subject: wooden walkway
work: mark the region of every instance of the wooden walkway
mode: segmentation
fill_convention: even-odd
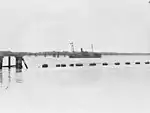
[[[0,69],[2,69],[4,67],[13,68],[11,67],[16,67],[16,69],[22,69],[23,67],[22,63],[24,63],[24,64],[27,70],[28,68],[28,67],[23,57],[24,55],[17,52],[5,51],[0,51]],[[8,65],[4,66],[3,65],[3,59],[4,57],[8,57]],[[16,61],[16,64],[15,65],[11,65],[11,57],[15,57]]]

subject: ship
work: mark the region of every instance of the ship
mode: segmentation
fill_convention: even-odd
[[[71,52],[73,53],[69,54],[69,58],[101,58],[102,55],[99,53],[93,52],[83,51],[82,47],[81,49],[81,52]]]

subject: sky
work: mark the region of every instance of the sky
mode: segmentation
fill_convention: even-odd
[[[63,51],[71,51],[69,42],[74,42],[74,46],[76,51],[80,50],[80,48],[84,48],[84,50],[91,51],[91,44],[94,44],[94,51],[105,52],[150,52],[150,5],[147,0],[21,0],[6,0],[4,1],[0,1],[0,40],[1,38],[0,50],[23,51],[35,52],[44,51],[52,51],[56,50]]]

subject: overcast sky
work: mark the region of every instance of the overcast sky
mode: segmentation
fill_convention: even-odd
[[[150,52],[150,5],[147,0],[23,0],[4,0],[0,2],[0,40],[1,38],[0,48],[1,50],[24,51],[40,51],[63,50],[69,50],[70,52],[70,47],[69,43],[73,41],[75,46],[75,49],[78,50],[82,47],[86,50],[91,50],[91,44],[94,44],[94,49],[98,51],[103,51],[126,52]]]

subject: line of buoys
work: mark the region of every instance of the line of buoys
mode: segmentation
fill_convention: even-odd
[[[102,64],[104,66],[108,66],[108,63],[106,62],[102,62],[104,63],[89,63],[88,67],[89,66],[96,66],[98,64]],[[74,67],[75,66],[80,67],[85,65],[82,63],[77,63],[75,64],[69,64],[70,67]],[[67,67],[67,65],[65,64],[56,64],[56,67]],[[48,64],[44,64],[43,63],[42,68],[47,68],[48,66]],[[142,63],[141,62],[137,61],[133,63],[136,64],[138,65]],[[120,62],[116,62],[113,64],[119,66],[120,64]],[[125,62],[125,65],[131,65],[131,62]],[[150,64],[150,61],[146,61],[143,63],[147,64]]]

